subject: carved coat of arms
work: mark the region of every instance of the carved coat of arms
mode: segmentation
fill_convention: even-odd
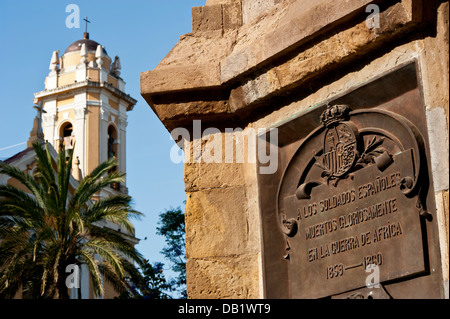
[[[323,155],[317,159],[317,165],[323,169],[323,176],[326,176],[330,178],[340,178],[348,173],[355,163],[358,155],[358,140],[359,136],[358,131],[353,123],[345,121],[347,119],[350,110],[348,106],[343,105],[333,106],[330,105],[321,117],[322,124],[327,127],[324,137]]]

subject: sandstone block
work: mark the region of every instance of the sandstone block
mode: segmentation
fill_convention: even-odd
[[[240,186],[245,184],[242,174],[242,166],[245,164],[235,163],[207,163],[202,164],[196,163],[187,163],[185,166],[184,181],[185,179],[185,192],[191,192],[205,189],[218,188],[222,188],[236,186]]]
[[[444,108],[434,108],[427,111],[428,131],[430,142],[431,163],[433,174],[433,185],[436,192],[450,189],[449,188],[449,169],[448,165],[449,161],[449,155],[448,124],[446,114]]]
[[[198,119],[205,120],[210,118],[217,114],[223,114],[228,113],[228,101],[203,101],[196,101],[180,103],[171,103],[167,104],[163,103],[155,103],[154,110],[161,121],[172,120],[176,120],[180,122],[179,126],[182,125],[192,125],[192,119]]]
[[[236,112],[260,100],[269,98],[275,94],[282,90],[287,90],[294,86],[298,86],[321,72],[327,71],[346,59],[350,59],[366,52],[373,46],[391,36],[400,30],[404,26],[411,22],[411,16],[408,12],[408,8],[401,3],[397,3],[386,11],[381,13],[381,26],[380,30],[368,28],[365,20],[351,28],[335,34],[312,46],[305,49],[289,60],[248,81],[240,87],[232,91],[230,97],[230,108],[232,112]],[[240,60],[244,57],[239,56]]]
[[[237,256],[229,258],[189,259],[187,263],[187,277],[188,297],[192,299],[253,299],[260,298],[259,293],[259,270],[258,265],[259,255],[252,255],[248,256]]]
[[[231,188],[211,189],[188,193],[185,215],[186,223],[186,253],[188,259],[194,258],[219,257],[238,255],[248,251],[248,240],[249,236],[246,192],[244,187],[229,187]]]
[[[241,0],[207,0],[206,2],[206,6],[220,4],[226,4],[230,3],[239,2],[240,4]]]
[[[240,27],[242,24],[242,6],[239,0],[234,2],[228,3],[222,5],[223,17],[223,28],[224,30],[233,29]]]
[[[246,23],[250,22],[265,12],[271,9],[271,7],[283,0],[243,0],[242,2],[243,18],[244,23]]]
[[[219,78],[219,70],[217,65],[206,65],[196,65],[177,67],[167,68],[144,72],[141,73],[141,93],[145,94],[148,87],[152,87],[152,93],[162,93],[172,91],[175,86],[179,90],[183,90],[196,88],[209,87],[216,85],[220,85]]]
[[[351,15],[365,7],[371,0],[341,0],[331,3],[327,0],[315,1],[317,0],[309,0],[307,1],[297,1],[290,3],[281,2],[279,6],[285,6],[281,9],[272,11],[266,11],[265,16],[252,24],[244,25],[242,35],[238,40],[233,52],[222,64],[221,69],[221,78],[222,82],[227,82],[243,73],[276,56],[285,50],[292,49],[293,46],[298,46],[306,42],[311,36],[319,34],[319,31],[325,31],[327,26],[331,23],[345,18],[349,19]],[[252,1],[243,2],[243,8],[244,24],[247,10],[251,13]],[[240,68],[234,66],[235,61],[238,61]],[[245,6],[249,6],[248,10]]]
[[[221,4],[214,4],[216,5],[211,5],[200,7],[192,7],[192,29],[194,33],[199,32],[211,31],[218,30],[222,30],[222,8]]]

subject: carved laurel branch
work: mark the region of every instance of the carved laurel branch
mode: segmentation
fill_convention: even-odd
[[[365,149],[356,162],[355,168],[356,167],[364,167],[370,164],[376,163],[375,162],[375,158],[381,155],[387,151],[384,147],[380,147],[386,138],[382,137],[378,139],[376,135],[371,139],[370,139]]]

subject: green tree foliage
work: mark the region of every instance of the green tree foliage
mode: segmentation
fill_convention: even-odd
[[[186,287],[186,268],[185,245],[185,229],[184,214],[181,208],[167,210],[160,214],[157,229],[157,234],[165,237],[166,245],[161,252],[172,264],[171,270],[178,274],[178,277],[167,280],[163,271],[164,264],[160,262],[156,262],[151,264],[147,259],[140,269],[140,272],[134,275],[130,280],[133,284],[131,288],[120,295],[118,299],[169,299],[173,298],[172,293],[177,292],[181,298],[187,298]]]
[[[0,173],[14,178],[29,190],[30,194],[12,186],[0,185],[0,298],[12,298],[22,288],[29,298],[69,298],[66,282],[68,266],[86,264],[88,269],[95,295],[99,296],[104,293],[102,280],[109,281],[118,292],[129,289],[130,285],[126,278],[135,277],[138,272],[134,263],[143,264],[143,257],[121,234],[107,227],[101,227],[109,221],[132,233],[134,229],[130,219],[142,215],[131,208],[131,197],[123,194],[97,200],[92,198],[110,184],[123,182],[123,174],[111,171],[118,163],[112,159],[101,164],[88,175],[80,181],[73,194],[69,191],[73,152],[67,160],[64,151],[60,151],[55,168],[48,148],[36,143],[32,146],[36,154],[37,167],[34,176],[4,163],[0,163]]]
[[[164,264],[159,262],[151,264],[147,259],[142,266],[139,274],[130,279],[133,284],[131,285],[130,289],[122,293],[117,299],[169,299],[173,298],[168,293],[174,290],[173,286],[169,283],[167,281],[164,275],[163,270]]]
[[[160,214],[157,230],[157,234],[165,237],[166,245],[161,252],[172,264],[171,270],[178,274],[178,276],[170,282],[173,288],[179,292],[182,298],[187,298],[186,287],[186,267],[185,234],[185,224],[184,213],[180,207],[168,210]]]

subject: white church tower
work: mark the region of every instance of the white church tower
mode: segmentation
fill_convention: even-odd
[[[45,90],[35,93],[34,103],[42,105],[44,111],[42,127],[45,139],[58,150],[62,147],[68,151],[75,144],[74,157],[74,177],[80,179],[88,174],[101,163],[112,157],[118,160],[118,168],[120,172],[126,173],[126,142],[127,112],[132,110],[137,101],[125,93],[125,83],[120,76],[121,65],[118,57],[112,60],[103,46],[89,38],[89,33],[84,33],[83,39],[74,42],[67,48],[61,57],[58,50],[53,52],[50,63],[50,71],[45,80]],[[129,192],[125,184],[112,185],[112,189],[125,193]]]
[[[34,103],[38,105],[39,117],[35,118],[35,123],[28,142],[28,148],[37,139],[48,141],[56,150],[64,149],[68,151],[74,147],[74,157],[72,175],[78,181],[90,173],[101,163],[114,156],[118,161],[118,171],[126,174],[126,144],[127,112],[133,110],[137,101],[125,93],[125,83],[120,76],[121,67],[119,58],[111,59],[102,45],[89,39],[89,33],[84,33],[83,39],[74,42],[67,48],[61,57],[58,50],[53,52],[50,63],[50,71],[45,80],[45,89],[35,94]],[[83,299],[93,298],[93,294],[86,265],[81,266],[81,295]],[[122,193],[128,194],[128,189],[125,182],[120,184],[113,184],[101,191],[98,197],[105,198],[113,194]],[[117,231],[123,235],[125,239],[136,245],[139,241],[134,234],[120,228],[115,224],[107,222],[105,226]],[[118,293],[107,283],[105,283],[105,293],[104,298],[114,298]],[[71,297],[78,298],[77,292],[73,289]],[[42,133],[39,119],[42,115]]]

